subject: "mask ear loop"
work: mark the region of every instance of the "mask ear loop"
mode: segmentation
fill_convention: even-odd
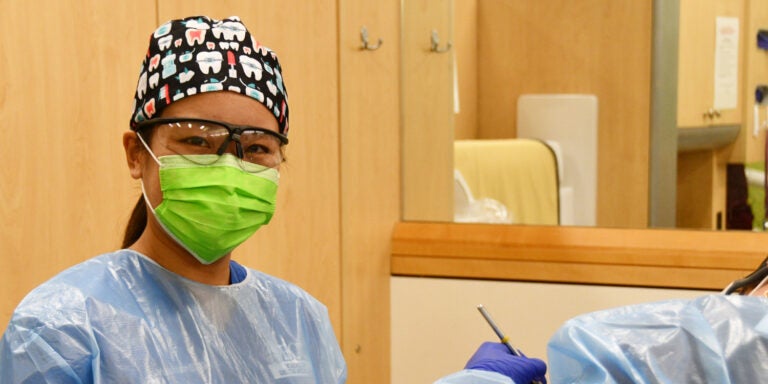
[[[147,195],[144,184],[143,185],[143,180],[144,179],[140,180],[140,184],[142,192],[142,195],[148,208],[152,211],[153,215],[156,215],[155,210],[154,206],[153,208],[152,206],[147,196]]]
[[[156,162],[159,165],[161,165],[159,159],[155,156],[153,152],[145,141],[142,136],[139,132],[135,132],[138,138],[141,142],[145,148]]]
[[[136,132],[137,137],[148,152],[160,167],[161,164],[158,158],[154,154],[140,133]],[[142,192],[142,194],[146,204],[152,212],[154,216],[155,213],[155,209],[150,202],[147,196],[146,190],[143,181],[143,176],[140,180],[140,184]]]
[[[143,181],[143,176],[140,182],[141,189],[142,191],[142,195],[147,206],[150,210],[155,218],[157,222],[170,237],[178,244],[188,252],[196,258],[202,262],[203,259],[199,258],[195,253],[186,246],[175,236],[172,233],[163,223],[158,217],[155,209],[149,201]],[[152,157],[158,164],[159,166],[163,166],[158,159],[154,154],[140,134],[136,132],[137,136]]]

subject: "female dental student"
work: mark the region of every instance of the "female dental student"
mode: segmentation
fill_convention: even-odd
[[[255,40],[237,17],[219,20],[198,16],[168,21],[154,30],[142,64],[130,119],[130,129],[122,138],[130,176],[141,181],[142,191],[126,231],[123,249],[95,257],[68,269],[31,291],[17,307],[0,343],[0,383],[112,383],[344,383],[347,377],[346,365],[324,305],[297,286],[233,262],[231,252],[273,218],[280,171],[289,132],[289,111],[286,87],[276,54]],[[494,348],[500,342],[481,346],[465,369],[451,376],[460,381],[478,374],[500,382],[524,384],[544,374],[546,367],[541,360],[518,357]]]

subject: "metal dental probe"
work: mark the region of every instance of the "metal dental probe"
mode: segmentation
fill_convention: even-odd
[[[509,338],[505,335],[495,323],[483,305],[482,304],[477,306],[477,308],[482,315],[496,334],[500,340],[502,344],[504,344],[514,356],[522,356],[522,353],[511,345]],[[535,380],[530,384],[541,384],[540,381]]]

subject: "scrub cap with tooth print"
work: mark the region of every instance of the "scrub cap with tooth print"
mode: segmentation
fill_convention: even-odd
[[[159,116],[165,107],[185,97],[205,92],[224,91],[234,92],[249,96],[263,104],[277,119],[280,133],[287,135],[289,129],[287,95],[279,63],[275,53],[252,38],[248,30],[236,16],[217,21],[204,15],[169,21],[157,28],[150,38],[149,50],[142,64],[132,111],[131,128],[135,129],[138,123]]]

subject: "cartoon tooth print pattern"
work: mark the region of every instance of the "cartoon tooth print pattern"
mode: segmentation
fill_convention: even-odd
[[[205,92],[230,91],[246,95],[260,102],[275,115],[282,133],[287,135],[289,129],[288,120],[287,94],[276,54],[253,39],[238,17],[216,20],[203,16],[198,16],[168,22],[162,25],[151,35],[149,48],[142,65],[132,110],[131,128],[135,128],[136,123],[159,116],[166,106],[185,97]]]

